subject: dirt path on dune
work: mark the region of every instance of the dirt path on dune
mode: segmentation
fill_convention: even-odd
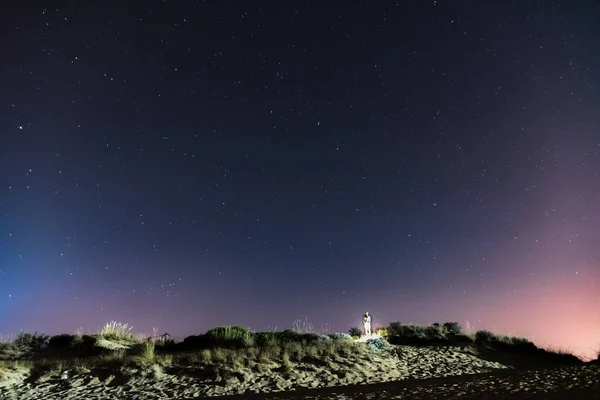
[[[371,399],[375,400],[408,399],[414,400],[453,399],[466,399],[470,400],[481,399],[501,399],[522,400],[526,399],[553,400],[563,399],[570,400],[600,400],[600,366],[578,366],[544,370],[516,371],[506,370],[489,373],[429,379],[415,379],[375,384],[313,389],[300,389],[292,392],[214,397],[211,399],[228,400],[254,399],[277,400],[346,400]]]

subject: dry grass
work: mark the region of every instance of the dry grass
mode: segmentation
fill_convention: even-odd
[[[155,343],[151,341],[145,341],[142,345],[141,352],[139,356],[139,361],[147,363],[151,363],[155,361],[156,354],[155,353]]]
[[[129,324],[112,321],[105,324],[96,334],[87,334],[81,329],[72,335],[64,334],[51,337],[34,334],[22,334],[10,337],[4,336],[4,342],[0,344],[0,359],[9,360],[12,356],[13,361],[0,361],[0,379],[16,369],[26,370],[33,381],[51,377],[55,379],[65,372],[85,373],[97,369],[123,374],[130,370],[145,370],[155,375],[160,374],[163,368],[174,368],[179,369],[195,365],[204,369],[216,371],[217,375],[227,380],[234,376],[238,379],[245,373],[249,373],[249,369],[278,368],[289,372],[295,363],[323,362],[323,357],[343,357],[347,355],[360,353],[361,344],[355,344],[346,334],[326,335],[315,333],[307,319],[295,321],[295,330],[254,333],[245,327],[227,326],[214,328],[204,334],[193,337],[190,343],[183,342],[179,343],[154,341],[152,336],[141,336],[133,334]]]
[[[155,375],[160,374],[163,368],[185,368],[195,366],[213,370],[225,380],[235,376],[239,377],[248,369],[280,368],[284,372],[290,372],[296,363],[312,364],[322,364],[328,360],[343,360],[354,365],[358,359],[369,359],[372,349],[382,344],[355,343],[347,334],[335,334],[325,335],[316,333],[307,318],[295,320],[294,329],[281,332],[251,332],[247,327],[227,326],[214,328],[202,335],[190,337],[179,344],[153,341],[153,336],[134,335],[129,324],[112,321],[108,323],[96,334],[84,335],[82,329],[75,335],[58,335],[48,340],[44,335],[21,334],[15,337],[0,336],[0,360],[7,354],[15,360],[0,362],[0,379],[14,369],[29,370],[33,379],[59,374],[67,370],[83,372],[98,368],[122,371],[124,367],[152,370]],[[378,331],[394,343],[417,342],[421,344],[445,342],[452,344],[459,343],[467,345],[510,348],[526,353],[539,350],[527,339],[493,334],[485,331],[463,333],[457,323],[435,324],[429,326],[407,325],[396,323]],[[565,350],[552,350],[545,355],[554,359],[567,359],[572,356]],[[55,352],[43,352],[50,342]],[[64,356],[57,357],[57,351]],[[15,354],[24,358],[14,358]],[[377,339],[387,345],[385,340]]]
[[[298,319],[293,322],[293,330],[298,333],[315,333],[315,331],[313,325],[309,322],[307,317],[303,318],[305,319]]]
[[[126,323],[123,323],[115,321],[107,322],[100,332],[99,335],[108,340],[112,339],[115,340],[134,341],[135,337],[131,331],[134,328]]]
[[[359,354],[367,347],[361,344],[346,340],[329,339],[320,341],[310,342],[299,340],[281,340],[276,343],[257,345],[244,348],[230,348],[218,347],[199,350],[182,354],[175,354],[171,362],[173,366],[196,364],[201,365],[216,364],[232,366],[239,368],[247,367],[254,364],[277,364],[282,365],[286,368],[297,362],[318,362],[330,357],[345,357]]]

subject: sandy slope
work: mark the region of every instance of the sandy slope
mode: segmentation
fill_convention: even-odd
[[[224,396],[229,399],[255,398],[282,399],[449,399],[459,398],[470,399],[499,398],[503,397],[486,397],[481,393],[496,393],[515,398],[514,393],[542,394],[546,391],[555,393],[558,388],[593,386],[598,387],[599,367],[583,366],[541,371],[521,372],[509,369],[503,365],[478,358],[475,354],[448,347],[427,348],[397,346],[390,350],[375,352],[367,350],[344,358],[332,358],[320,361],[292,363],[292,368],[286,369],[274,362],[270,364],[250,362],[243,365],[220,365],[218,374],[208,374],[200,368],[166,368],[150,367],[128,370],[116,375],[103,374],[96,371],[69,375],[66,380],[56,375],[35,383],[26,383],[24,374],[12,376],[0,386],[0,399],[21,400],[43,399],[48,400],[112,399],[117,400],[140,399],[189,399],[207,396]],[[591,394],[580,393],[569,400],[593,398]],[[261,393],[254,397],[249,393]]]

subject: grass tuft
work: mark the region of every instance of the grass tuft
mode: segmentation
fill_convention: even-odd
[[[104,325],[100,332],[100,336],[107,340],[113,340],[134,341],[134,336],[131,331],[133,327],[128,325],[127,323],[123,323],[115,321],[110,321]]]

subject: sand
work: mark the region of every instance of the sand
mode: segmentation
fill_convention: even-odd
[[[482,359],[474,352],[454,347],[427,347],[393,346],[386,350],[369,350],[365,347],[363,351],[343,357],[335,357],[307,362],[291,362],[286,365],[275,362],[249,362],[242,365],[219,364],[217,373],[208,373],[207,369],[160,366],[130,367],[117,373],[97,371],[56,373],[31,383],[24,371],[5,373],[0,383],[0,399],[13,400],[97,400],[170,399],[181,400],[212,396],[224,399],[420,399],[548,399],[552,398],[585,399],[600,399],[600,366],[585,365],[535,370],[516,370],[507,365]]]

